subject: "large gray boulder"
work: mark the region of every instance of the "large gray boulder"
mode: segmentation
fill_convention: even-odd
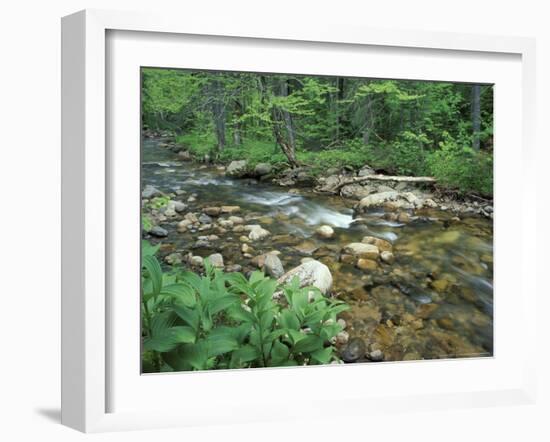
[[[373,188],[369,186],[364,186],[358,183],[354,183],[342,187],[340,190],[340,194],[345,198],[360,200],[364,198],[373,193]]]
[[[325,264],[315,260],[311,260],[304,263],[287,272],[277,280],[279,284],[289,283],[296,275],[300,282],[300,287],[313,286],[319,289],[322,294],[324,295],[328,294],[332,286],[333,279],[329,269]]]
[[[236,161],[232,161],[227,168],[225,173],[229,176],[234,177],[242,177],[246,175],[247,169],[247,164],[248,164],[246,160],[240,160]]]
[[[272,168],[271,164],[267,163],[259,163],[255,166],[254,171],[254,175],[257,176],[262,176],[267,175],[272,172]]]
[[[377,207],[382,205],[388,202],[397,200],[399,197],[399,192],[391,190],[391,191],[379,192],[368,196],[362,199],[359,203],[358,207],[361,209],[367,209],[373,207]]]

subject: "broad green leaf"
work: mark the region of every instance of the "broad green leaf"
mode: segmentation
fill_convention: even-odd
[[[185,322],[196,331],[199,326],[199,322],[200,318],[197,310],[189,308],[182,306],[174,306],[173,308],[175,313]]]
[[[152,280],[152,294],[156,297],[160,293],[162,286],[162,271],[159,263],[155,256],[150,255],[142,256],[142,265],[148,273],[148,277]]]
[[[149,241],[143,240],[142,239],[141,248],[142,257],[147,256],[152,256],[156,254],[160,247],[160,244],[154,245],[156,246],[151,245]]]
[[[274,363],[277,364],[288,359],[290,352],[289,348],[285,345],[278,341],[274,341],[271,352],[271,357]]]
[[[193,307],[196,303],[196,301],[193,289],[189,286],[185,284],[181,283],[172,284],[163,286],[160,295],[164,295],[173,298],[188,307]]]
[[[196,338],[195,331],[191,327],[187,326],[176,326],[169,329],[169,332],[177,343],[194,343]]]
[[[234,295],[226,295],[213,300],[208,303],[208,307],[212,315],[214,315],[227,308],[239,301],[238,297]]]
[[[310,354],[313,359],[321,364],[326,364],[330,362],[332,356],[333,348],[331,347],[326,347],[326,348],[318,350],[315,351]]]
[[[281,313],[279,318],[279,322],[281,326],[288,329],[297,330],[300,328],[300,323],[295,313],[288,309],[284,309]]]
[[[308,335],[303,339],[299,340],[293,347],[293,352],[296,353],[312,352],[323,348],[324,341],[320,337],[312,335]]]

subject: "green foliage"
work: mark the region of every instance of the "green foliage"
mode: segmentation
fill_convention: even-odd
[[[445,141],[441,142],[441,149],[432,153],[428,159],[428,162],[431,172],[441,183],[464,192],[473,191],[486,195],[491,195],[493,190],[493,159],[492,155],[481,151],[475,151],[467,145],[461,144],[447,135]]]
[[[153,227],[153,223],[150,218],[147,214],[142,214],[141,219],[142,230],[146,232],[149,232]]]
[[[308,365],[325,364],[338,359],[331,343],[342,328],[336,321],[337,314],[349,308],[345,304],[326,298],[314,287],[300,288],[297,278],[284,287],[279,287],[276,281],[259,272],[252,273],[248,279],[239,273],[226,273],[214,268],[205,259],[205,274],[201,276],[188,271],[163,272],[155,256],[157,249],[144,240],[142,244],[142,330],[143,370],[148,372]],[[282,290],[284,301],[275,301],[273,294]]]
[[[155,197],[148,203],[150,208],[157,209],[163,208],[164,207],[170,202],[170,198],[166,196],[157,196],[159,197]]]
[[[182,70],[143,68],[142,73],[143,127],[148,128],[169,128],[177,135],[177,141],[184,146],[198,159],[208,158],[224,162],[246,159],[253,165],[261,161],[283,166],[295,163],[288,151],[289,147],[298,163],[311,166],[316,174],[330,167],[360,167],[366,164],[394,174],[422,175],[434,172],[442,184],[466,191],[487,191],[492,177],[484,177],[483,184],[477,175],[481,166],[459,173],[453,168],[444,166],[445,156],[457,161],[455,153],[442,152],[450,138],[462,146],[474,146],[473,139],[479,139],[482,153],[469,155],[482,158],[484,173],[491,173],[487,165],[492,151],[493,135],[493,88],[489,85],[480,85],[479,108],[474,114],[473,85],[455,83],[270,74],[189,71]],[[473,120],[480,122],[479,132],[474,134]],[[466,161],[472,168],[475,162]]]

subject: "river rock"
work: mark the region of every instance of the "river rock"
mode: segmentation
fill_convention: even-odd
[[[197,267],[202,267],[204,263],[204,261],[202,257],[198,256],[192,256],[189,261],[190,265]]]
[[[174,208],[175,212],[179,213],[184,212],[187,208],[188,206],[184,203],[180,201],[178,201],[172,200],[174,201],[170,201],[169,205],[170,205]]]
[[[245,176],[247,171],[247,166],[248,164],[246,160],[240,160],[238,161],[232,161],[227,168],[225,172],[228,176],[240,178]]]
[[[364,271],[372,271],[377,269],[378,265],[377,261],[371,259],[367,259],[361,258],[357,261],[357,264],[356,264],[358,268]]]
[[[392,252],[390,251],[382,251],[380,255],[380,257],[382,261],[387,263],[390,264],[394,262],[394,256]]]
[[[219,216],[221,212],[221,207],[205,207],[203,210],[204,213],[210,216]]]
[[[198,218],[198,221],[202,224],[211,224],[212,222],[212,218],[206,214],[202,213]]]
[[[265,258],[264,265],[264,269],[266,274],[272,277],[277,278],[281,277],[284,273],[283,265],[281,261],[277,255],[270,253],[268,253]]]
[[[241,217],[232,215],[227,219],[230,221],[234,224],[242,224],[244,223],[244,219]]]
[[[184,161],[189,161],[192,159],[191,156],[190,152],[185,150],[182,150],[178,152],[177,156],[179,160]]]
[[[378,349],[371,351],[368,355],[368,357],[371,361],[376,362],[380,362],[384,360],[384,356],[383,352],[379,349]]]
[[[221,228],[229,229],[233,227],[233,221],[232,221],[228,219],[220,219],[218,222],[219,226],[223,227]]]
[[[321,226],[316,229],[316,233],[321,237],[326,239],[330,238],[334,235],[334,231],[333,228],[327,225],[322,225],[324,226]]]
[[[426,207],[433,208],[437,207],[437,203],[432,199],[430,198],[428,198],[423,201],[423,205]]]
[[[345,331],[342,331],[338,333],[335,338],[337,344],[342,345],[344,345],[348,343],[349,339],[349,333]]]
[[[168,255],[164,258],[164,261],[170,265],[177,265],[182,263],[182,260],[183,258],[181,254],[176,252],[177,253],[172,253]]]
[[[195,224],[199,222],[199,220],[195,213],[189,212],[184,217],[184,219],[189,221],[192,223],[190,224]]]
[[[301,254],[310,256],[311,255],[319,248],[317,244],[313,241],[306,239],[305,240],[294,246],[292,247],[296,250]]]
[[[340,194],[342,197],[357,200],[361,200],[371,194],[375,190],[369,186],[364,186],[358,183],[355,183],[344,186],[340,189]]]
[[[259,226],[251,230],[248,236],[250,240],[254,241],[263,239],[270,235],[270,232],[267,230],[263,228]]]
[[[358,205],[359,209],[367,209],[373,207],[377,207],[382,205],[390,201],[396,201],[399,197],[399,192],[392,190],[391,191],[379,192],[368,196],[362,199],[361,200]]]
[[[186,219],[184,219],[177,224],[177,231],[181,233],[183,233],[187,231],[188,229],[192,224],[192,222],[190,220]]]
[[[158,189],[153,186],[148,184],[144,188],[142,192],[142,197],[145,198],[149,199],[157,196],[161,196],[163,194]]]
[[[397,221],[401,223],[406,223],[410,222],[411,218],[411,216],[406,212],[400,212],[398,215]]]
[[[168,235],[168,231],[165,229],[159,226],[154,226],[148,233],[156,237],[165,237]]]
[[[391,243],[389,241],[371,236],[366,236],[362,238],[362,243],[375,245],[379,250],[380,251],[391,251],[393,247]]]
[[[296,275],[300,282],[300,287],[313,286],[319,289],[321,293],[325,295],[328,294],[332,285],[332,276],[328,267],[324,264],[315,260],[311,260],[300,265],[289,271],[278,279],[278,284],[285,284],[291,281]]]
[[[350,254],[357,257],[367,259],[377,259],[379,255],[379,251],[378,247],[372,244],[360,243],[351,243],[346,245],[343,250],[345,254]]]
[[[348,363],[352,363],[357,361],[361,359],[365,356],[367,349],[365,343],[362,338],[358,337],[353,337],[349,342],[342,352],[341,356],[344,361]]]
[[[213,267],[221,268],[225,267],[224,266],[223,256],[219,253],[213,253],[215,254],[211,254],[208,258],[210,262]]]
[[[359,170],[358,175],[360,177],[362,177],[375,174],[375,170],[370,167],[371,166],[365,165]]]
[[[224,214],[232,214],[236,213],[240,211],[240,206],[221,206],[221,213]]]
[[[254,175],[258,176],[262,176],[267,175],[272,172],[272,168],[271,164],[267,163],[259,163],[255,166],[254,171]]]

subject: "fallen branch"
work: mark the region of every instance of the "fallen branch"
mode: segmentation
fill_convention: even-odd
[[[375,174],[371,175],[367,175],[362,177],[354,177],[342,180],[338,183],[331,186],[326,187],[322,187],[320,190],[327,192],[335,192],[335,193],[343,187],[348,185],[353,184],[359,183],[367,181],[387,181],[400,182],[423,183],[435,183],[436,179],[432,177],[424,177],[402,176],[392,176],[380,174]]]

